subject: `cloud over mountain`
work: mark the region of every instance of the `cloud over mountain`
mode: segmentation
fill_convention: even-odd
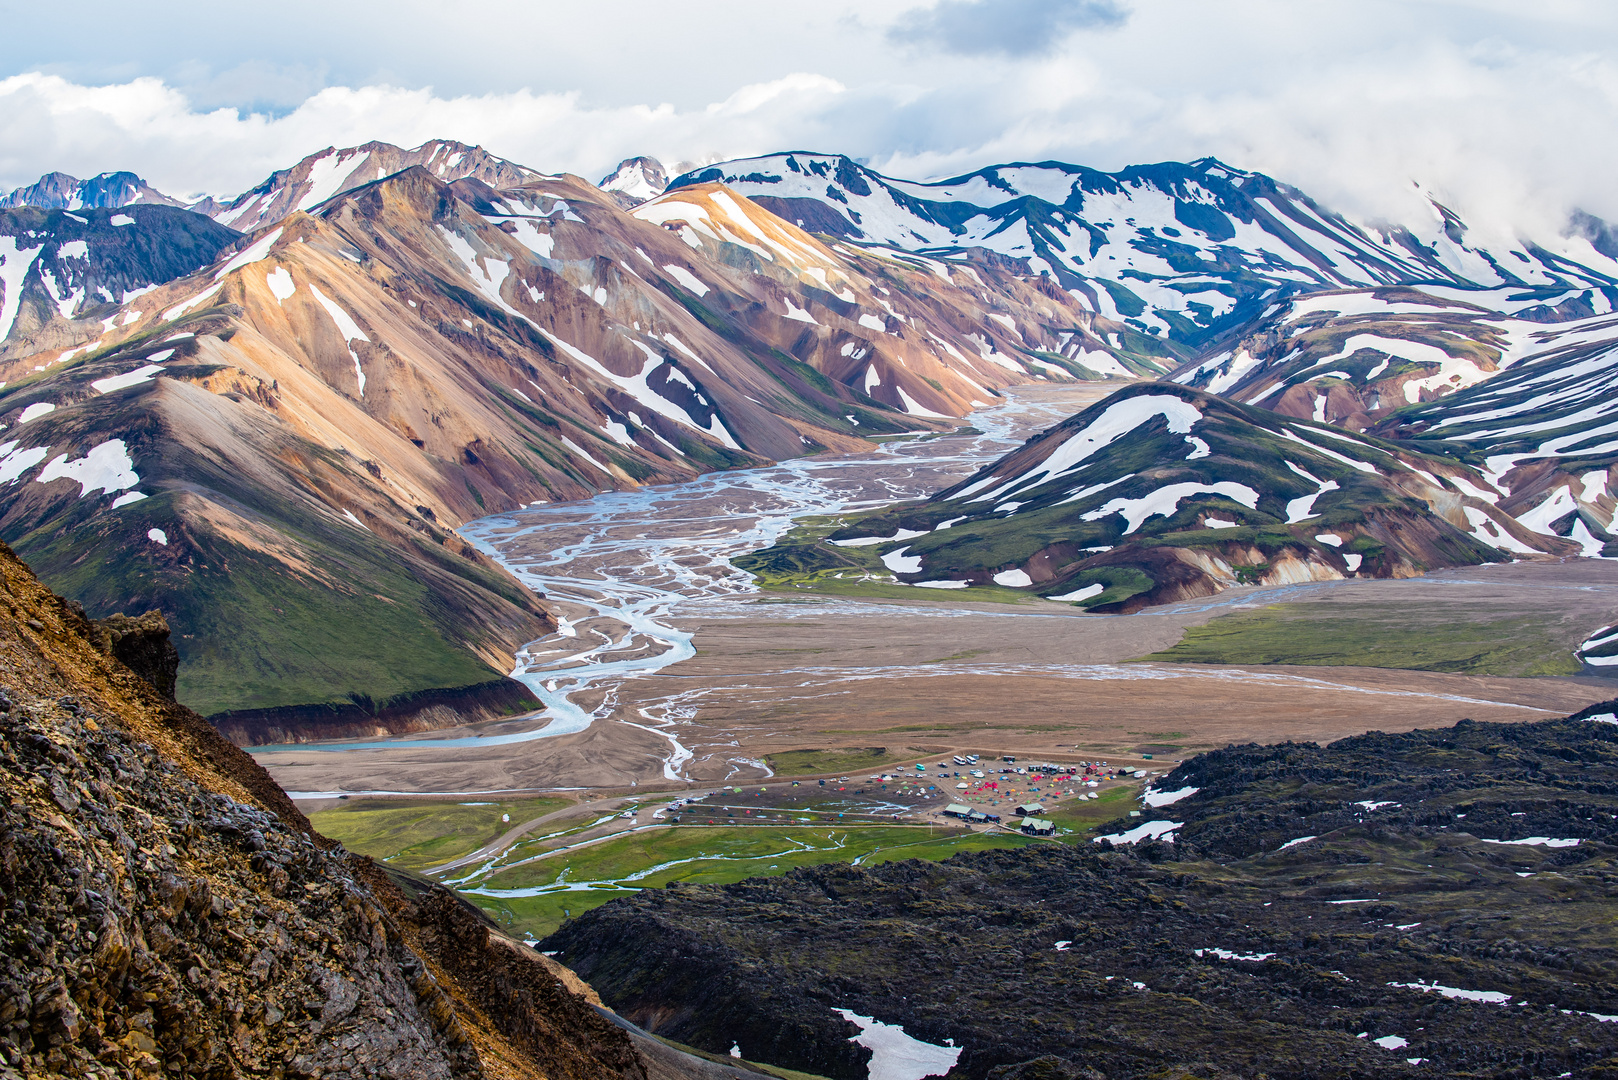
[[[933,7],[905,12],[888,32],[896,42],[934,45],[961,55],[1002,54],[1009,56],[1044,54],[1054,51],[1068,33],[1085,28],[1111,28],[1122,24],[1128,18],[1128,9],[1116,0],[942,0]]]
[[[539,12],[502,0],[469,0],[466,19],[439,23],[415,0],[383,19],[373,0],[361,0],[322,21],[320,35],[268,33],[233,12],[199,23],[120,24],[117,44],[77,38],[46,58],[37,42],[55,41],[44,9],[20,12],[0,55],[0,102],[0,187],[16,187],[57,169],[80,177],[127,168],[171,193],[238,193],[276,167],[329,145],[455,138],[535,168],[600,177],[624,159],[645,154],[671,164],[800,149],[847,153],[893,176],[950,177],[998,161],[1059,159],[1105,168],[1210,155],[1299,185],[1333,207],[1366,218],[1406,219],[1424,205],[1413,179],[1479,228],[1510,234],[1561,228],[1571,207],[1618,219],[1618,144],[1598,136],[1618,120],[1618,6],[1570,0],[1528,9],[1491,0],[1417,4],[1372,0],[1352,5],[1297,5],[1268,0],[1128,5],[1125,0],[940,0],[834,0],[797,12],[721,0],[701,25],[649,0]],[[542,36],[545,64],[491,63],[489,25],[512,42]],[[590,64],[600,42],[611,42],[615,64]],[[88,9],[115,17],[107,0],[87,0]]]

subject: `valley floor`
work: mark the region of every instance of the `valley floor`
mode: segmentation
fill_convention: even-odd
[[[1240,587],[1214,597],[1118,617],[993,589],[940,595],[877,581],[840,584],[837,591],[756,588],[729,560],[768,544],[802,518],[914,496],[965,476],[990,454],[1107,390],[1105,386],[1032,390],[968,433],[891,444],[863,458],[818,458],[484,520],[466,531],[548,595],[564,619],[561,633],[528,646],[524,677],[548,711],[470,728],[367,741],[257,748],[256,756],[332,837],[399,868],[453,883],[514,933],[540,934],[614,897],[673,881],[728,882],[834,861],[879,862],[1041,842],[995,826],[969,830],[939,813],[954,798],[1010,818],[1012,788],[957,790],[956,765],[940,780],[936,764],[957,753],[1063,762],[1094,761],[1164,770],[1196,753],[1234,743],[1327,742],[1360,733],[1446,726],[1464,718],[1509,722],[1561,716],[1614,696],[1614,680],[1581,675],[1573,650],[1618,609],[1618,562],[1538,560],[1444,571],[1411,580],[1350,580],[1275,588]],[[1095,793],[1035,791],[1025,777],[1014,796],[1044,799],[1060,830],[1055,842],[1086,843],[1093,827],[1139,805],[1139,782],[1114,780]],[[933,765],[926,786],[869,783],[918,762]],[[699,810],[669,804],[703,794]]]
[[[1288,642],[1293,656],[1316,663],[1171,663],[1181,652],[1209,655],[1205,637],[1181,638],[1226,616],[1359,623],[1362,635],[1402,645],[1398,662],[1412,662],[1412,643],[1506,624],[1505,638],[1489,635],[1469,656],[1510,647],[1532,657],[1571,650],[1618,609],[1618,563],[1575,560],[1467,568],[1404,581],[1352,581],[1269,590],[1235,589],[1216,598],[1128,616],[1083,616],[1062,605],[1033,601],[1015,606],[758,596],[716,618],[686,622],[696,654],[655,674],[626,680],[598,693],[617,717],[572,734],[515,743],[476,739],[473,730],[443,733],[454,746],[376,743],[340,751],[302,747],[258,755],[291,792],[505,792],[573,788],[617,790],[650,786],[682,790],[694,783],[755,780],[771,773],[764,756],[799,749],[883,747],[894,755],[952,753],[1178,758],[1232,742],[1328,741],[1370,730],[1398,731],[1446,725],[1462,718],[1505,722],[1562,715],[1614,695],[1611,679],[1572,676],[1531,677],[1332,664],[1300,634]],[[1270,634],[1230,635],[1215,659],[1246,649],[1277,660]],[[679,765],[680,781],[666,778],[672,737],[691,756]],[[483,726],[491,737],[543,721]]]

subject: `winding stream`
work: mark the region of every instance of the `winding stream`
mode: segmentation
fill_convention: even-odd
[[[768,547],[804,516],[868,508],[919,498],[950,485],[1110,391],[1106,383],[1022,389],[999,405],[973,414],[964,432],[894,439],[862,455],[804,457],[761,468],[712,473],[687,483],[602,493],[589,500],[537,505],[468,522],[458,532],[546,599],[561,623],[557,633],[524,646],[510,675],[530,688],[545,709],[528,723],[500,722],[498,730],[473,734],[464,729],[433,735],[296,744],[304,750],[436,749],[511,745],[580,732],[613,712],[615,688],[626,680],[648,676],[696,655],[691,634],[675,625],[675,609],[710,616],[726,608],[737,614],[760,593],[749,575],[729,565],[731,557]],[[663,773],[674,780],[691,755],[665,727],[616,715],[621,722],[653,732],[671,742]],[[827,600],[844,611],[867,606],[852,600]],[[293,749],[289,746],[249,747],[255,753]]]
[[[582,731],[611,711],[611,687],[624,680],[649,675],[695,655],[690,634],[674,625],[676,610],[712,616],[758,595],[749,575],[729,565],[731,557],[770,546],[802,517],[871,507],[922,497],[967,475],[1101,394],[1098,388],[1087,393],[1028,393],[970,417],[977,433],[898,439],[861,456],[800,458],[763,468],[714,473],[685,484],[603,493],[588,501],[536,506],[469,522],[460,534],[550,601],[562,622],[559,633],[525,646],[511,675],[529,686],[545,706],[544,725],[527,731],[461,740],[390,740],[375,745],[486,746],[522,742]],[[673,751],[664,774],[674,780],[690,753],[656,725],[639,725],[670,739]],[[604,699],[591,706],[577,700],[588,695]],[[829,600],[831,604],[858,608],[860,602]]]
[[[582,732],[606,717],[668,740],[662,771],[665,779],[681,781],[694,754],[675,735],[697,712],[707,689],[678,690],[649,708],[619,708],[619,688],[696,656],[690,627],[704,620],[757,618],[761,596],[749,575],[729,565],[731,557],[770,546],[802,517],[868,508],[924,496],[952,484],[1105,393],[1105,384],[1021,389],[1004,404],[972,415],[973,429],[939,436],[898,439],[862,455],[806,457],[756,469],[713,473],[688,483],[601,494],[589,500],[530,507],[469,522],[460,534],[544,596],[561,623],[558,632],[523,647],[511,675],[529,687],[545,708],[532,716],[416,736],[250,748],[256,752],[494,748]],[[1184,675],[1180,666],[1096,663],[992,665],[959,662],[925,668],[797,667],[789,673],[817,685],[891,675],[1055,675],[1076,679],[1155,680]],[[1332,589],[1344,582],[1324,582],[1259,589],[1243,588],[1155,610],[1171,615],[1255,605]],[[1073,617],[1053,610],[966,607],[930,590],[906,617],[1044,619]],[[1339,686],[1306,675],[1202,669],[1198,678],[1246,682],[1288,683],[1377,695],[1474,699],[1402,690]],[[893,605],[817,595],[812,604],[775,604],[769,617],[790,619],[813,614],[893,614]],[[770,771],[752,758],[731,757],[733,774],[740,764]]]

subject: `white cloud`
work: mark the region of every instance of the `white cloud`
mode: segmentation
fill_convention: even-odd
[[[382,139],[409,146],[434,137],[458,138],[535,168],[600,177],[622,158],[646,152],[667,161],[703,161],[793,148],[847,153],[895,175],[925,179],[1010,160],[1062,159],[1104,168],[1209,155],[1295,183],[1329,205],[1363,216],[1408,220],[1423,209],[1410,182],[1416,180],[1482,228],[1545,233],[1576,205],[1618,220],[1618,142],[1608,137],[1618,119],[1618,6],[1592,0],[1382,0],[1311,4],[1282,0],[1135,0],[1129,18],[1099,37],[1056,19],[1049,56],[959,55],[924,43],[950,45],[942,30],[895,43],[887,31],[952,12],[964,18],[1010,7],[1039,22],[1018,0],[949,0],[923,7],[914,0],[829,0],[807,12],[718,0],[712,18],[691,22],[686,11],[646,0],[563,9],[478,0],[451,25],[425,15],[425,0],[400,0],[397,18],[363,19],[363,2],[322,25],[322,34],[252,34],[230,24],[168,27],[176,65],[151,74],[112,67],[98,80],[93,57],[53,64],[76,75],[24,73],[0,81],[0,185],[17,186],[55,168],[82,176],[109,169],[136,170],[164,191],[234,194],[321,147]],[[542,31],[547,84],[513,87],[505,52]],[[463,62],[455,44],[475,30],[490,51]],[[232,97],[244,104],[271,102],[275,113],[199,107]],[[352,83],[302,92],[330,75]],[[1069,16],[1085,4],[1054,4]],[[615,63],[598,62],[610,42]]]

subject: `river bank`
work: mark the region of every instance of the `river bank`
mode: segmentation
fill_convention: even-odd
[[[800,458],[767,468],[712,474],[690,484],[617,493],[481,519],[462,530],[469,540],[549,598],[561,621],[559,633],[525,647],[514,673],[546,707],[532,716],[394,738],[258,749],[257,758],[293,792],[473,792],[684,785],[767,776],[764,755],[790,749],[856,746],[931,753],[960,749],[1030,753],[1082,750],[1115,755],[1155,747],[1174,756],[1230,742],[1337,738],[1371,729],[1398,731],[1461,719],[1519,720],[1569,712],[1610,694],[1596,679],[1518,679],[1376,668],[1130,663],[1178,644],[1187,631],[1232,610],[1312,600],[1338,589],[1395,611],[1429,608],[1436,598],[1511,611],[1543,609],[1599,625],[1618,597],[1618,566],[1592,560],[1477,568],[1408,581],[1346,582],[1265,590],[1243,589],[1129,616],[1095,616],[1037,598],[1010,605],[916,589],[909,599],[763,592],[728,560],[769,545],[802,518],[918,497],[947,485],[1111,389],[1107,384],[1021,389],[1004,405],[973,415],[974,428],[942,436],[894,441],[864,455]]]

